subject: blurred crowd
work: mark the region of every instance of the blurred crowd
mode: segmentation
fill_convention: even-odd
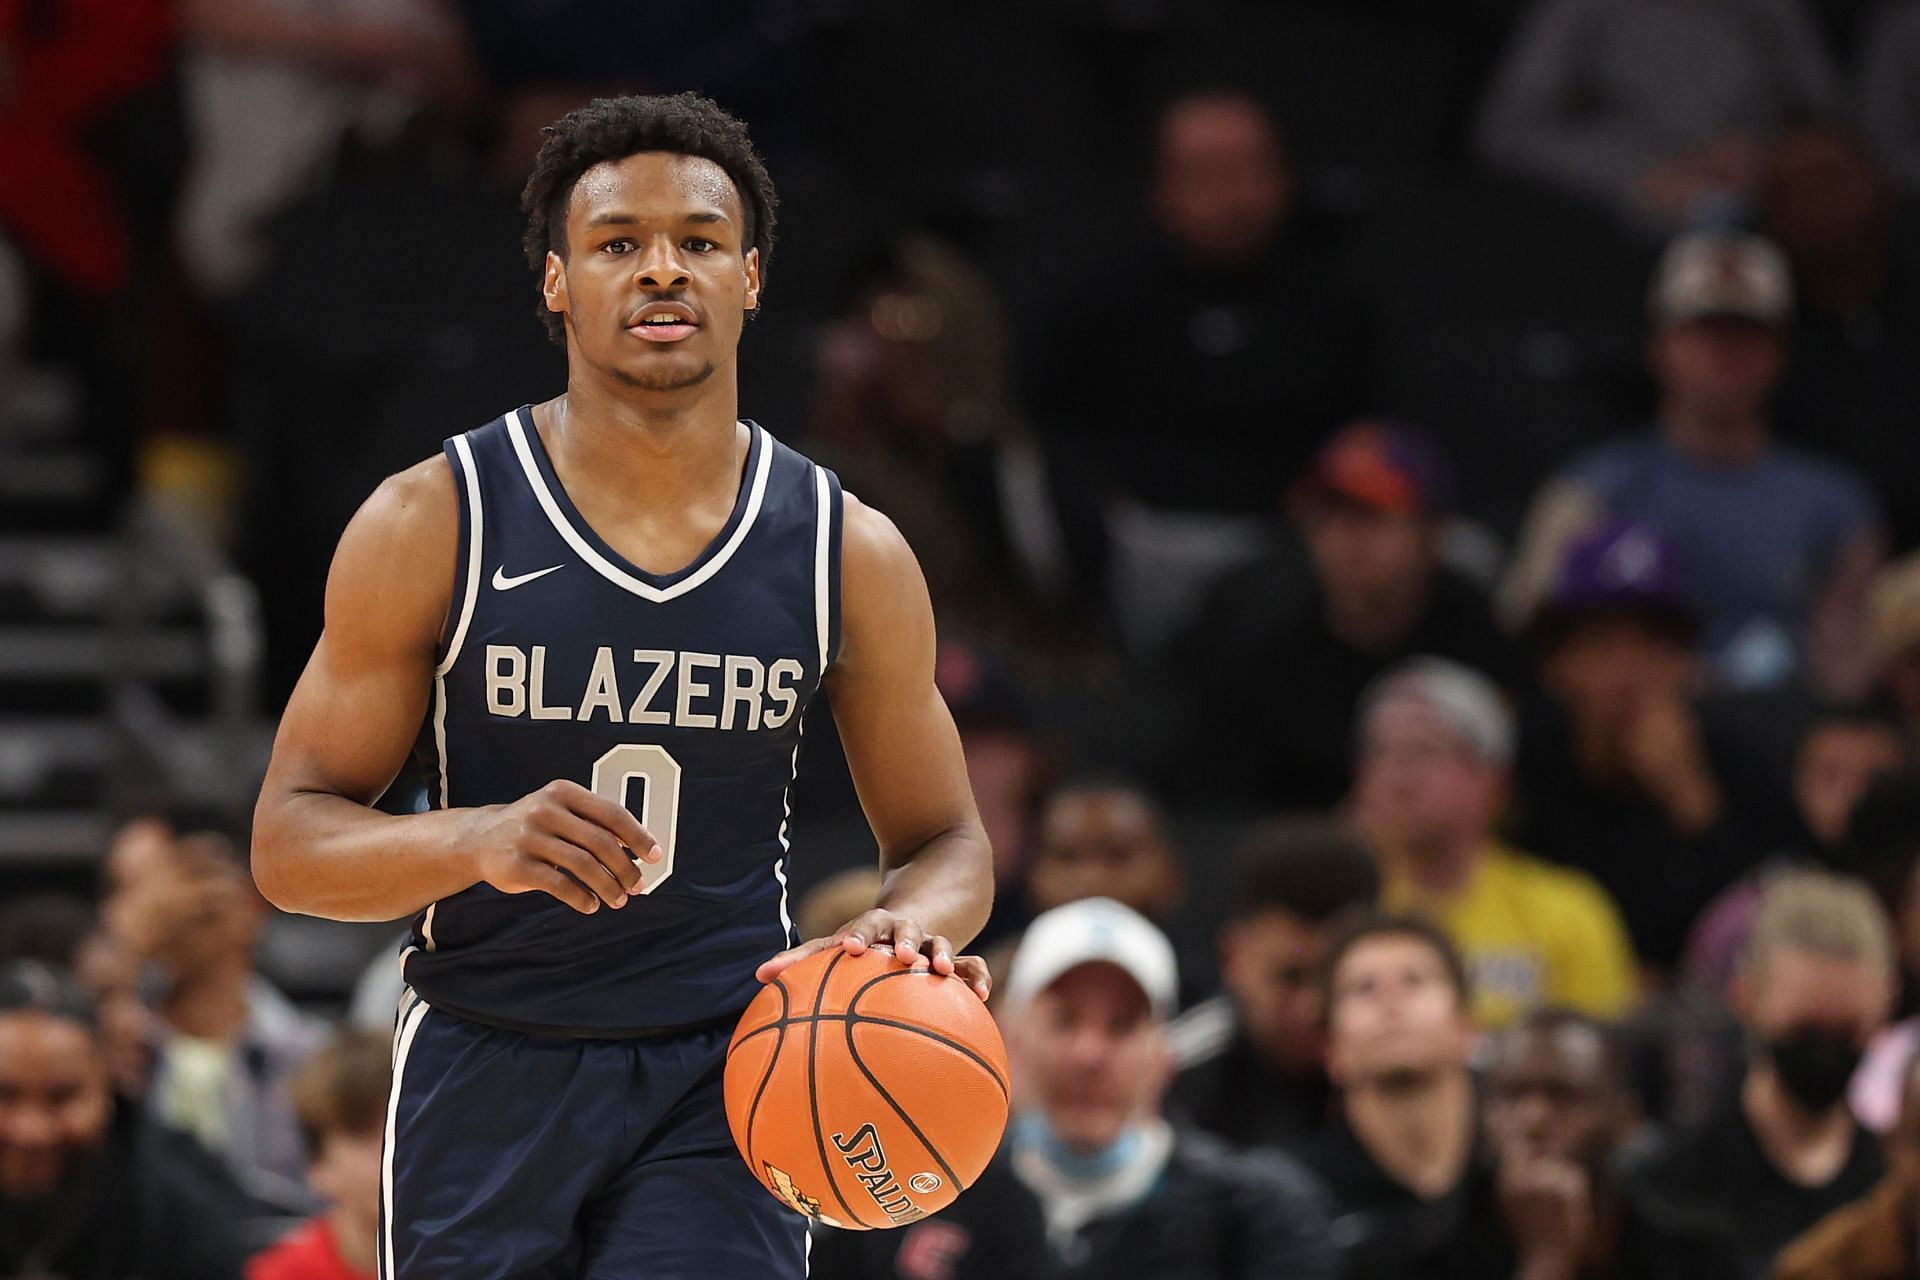
[[[1920,0],[1060,0],[1020,4],[555,0],[0,0],[0,441],[64,412],[117,483],[219,537],[263,593],[269,701],[283,697],[313,644],[332,541],[372,485],[454,434],[563,387],[518,250],[517,191],[545,123],[600,92],[703,90],[749,121],[784,199],[765,312],[744,338],[741,407],[899,523],[926,568],[942,632],[939,666],[995,853],[999,898],[985,937],[1014,1068],[1016,1118],[989,1174],[945,1215],[889,1233],[817,1235],[812,1274],[849,1280],[1039,1277],[1873,1278],[1920,1276],[1920,22]],[[0,1275],[85,1280],[372,1277],[396,965],[384,949],[355,988],[281,990],[262,973],[278,919],[250,883],[241,816],[163,806],[122,820],[90,894],[10,894],[0,914]],[[821,935],[872,903],[869,845],[823,708],[794,801],[801,931]]]

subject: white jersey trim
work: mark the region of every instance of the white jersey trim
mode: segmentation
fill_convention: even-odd
[[[429,1006],[415,995],[415,1005],[406,1011],[398,1025],[393,1070],[393,1081],[386,1114],[382,1171],[382,1210],[381,1275],[384,1280],[395,1278],[394,1219],[394,1181],[393,1174],[397,1113],[408,1055],[416,1034]]]
[[[533,457],[518,409],[507,414],[508,431],[516,454],[536,498],[554,528],[579,557],[604,578],[627,591],[653,602],[667,602],[693,590],[715,575],[728,562],[752,528],[764,500],[772,462],[772,441],[764,438],[753,441],[759,452],[759,461],[751,481],[747,504],[741,519],[728,540],[708,562],[684,579],[664,589],[646,583],[614,564],[592,546],[566,518]],[[762,438],[764,430],[756,426],[752,428]]]
[[[469,512],[468,547],[464,594],[455,626],[445,656],[435,670],[436,677],[443,676],[451,670],[460,653],[474,612],[481,575],[483,530],[484,522],[477,470],[469,442],[464,434],[454,438],[453,445],[460,459]]]
[[[830,485],[825,470],[815,465],[816,497],[816,531],[814,573],[816,627],[821,679],[825,677],[829,654],[830,618],[830,550],[832,518]]]

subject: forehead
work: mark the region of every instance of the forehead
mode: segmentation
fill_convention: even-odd
[[[1544,1080],[1586,1088],[1604,1085],[1608,1073],[1605,1048],[1597,1034],[1587,1027],[1571,1025],[1558,1027],[1524,1027],[1513,1030],[1501,1039],[1491,1069],[1494,1079],[1514,1079]]]
[[[1123,1011],[1129,1014],[1145,1014],[1149,998],[1136,980],[1117,965],[1102,961],[1090,961],[1070,968],[1036,996],[1036,1003],[1044,1003],[1055,1012]]]
[[[1832,1013],[1843,1019],[1855,1016],[1859,1010],[1875,1008],[1884,997],[1889,977],[1877,966],[1865,960],[1824,955],[1783,945],[1767,954],[1757,978],[1763,1003],[1775,1011],[1797,1013]]]
[[[1345,988],[1390,972],[1411,970],[1437,976],[1444,972],[1445,967],[1440,957],[1425,940],[1410,935],[1384,934],[1364,939],[1352,945],[1340,959],[1335,976],[1335,987]]]
[[[726,170],[710,159],[667,152],[641,152],[616,160],[603,161],[583,173],[572,190],[567,207],[568,224],[582,223],[600,214],[623,212],[650,219],[671,219],[704,212],[722,212],[738,226],[742,216],[741,198]]]
[[[1087,790],[1063,794],[1048,807],[1045,824],[1056,838],[1103,836],[1139,837],[1148,833],[1153,825],[1151,814],[1139,797],[1122,790]]]
[[[35,1011],[17,1011],[0,1016],[0,1074],[17,1078],[24,1074],[78,1074],[95,1060],[97,1045],[91,1033],[75,1023]]]

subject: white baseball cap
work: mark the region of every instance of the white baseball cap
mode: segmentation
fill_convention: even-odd
[[[1708,231],[1681,235],[1670,244],[1658,263],[1649,307],[1657,323],[1675,324],[1712,316],[1740,317],[1778,328],[1787,322],[1793,303],[1791,272],[1784,255],[1771,240],[1747,233]]]
[[[1167,1018],[1175,1010],[1178,988],[1177,964],[1173,948],[1162,931],[1138,913],[1111,898],[1093,898],[1071,902],[1043,913],[1028,927],[1013,958],[1006,993],[1010,1004],[1021,1007],[1070,970],[1086,963],[1103,962],[1113,964],[1134,979],[1146,995],[1155,1018]]]

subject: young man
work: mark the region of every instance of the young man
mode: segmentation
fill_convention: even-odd
[[[1404,1280],[1414,1277],[1454,1280],[1508,1280],[1519,1273],[1501,1227],[1494,1185],[1477,1158],[1480,1124],[1470,1064],[1477,1036],[1469,1014],[1468,981],[1462,959],[1442,932],[1424,919],[1363,913],[1344,922],[1329,946],[1325,970],[1329,1071],[1340,1092],[1333,1126],[1296,1146],[1299,1156],[1325,1183],[1335,1202],[1335,1234],[1343,1254],[1343,1271],[1354,1280]]]
[[[914,556],[885,517],[840,493],[834,478],[737,415],[737,342],[759,301],[774,228],[774,189],[742,125],[705,98],[600,99],[552,125],[523,198],[550,333],[568,349],[567,392],[449,440],[444,454],[385,481],[344,533],[329,581],[326,628],[286,712],[256,815],[255,873],[267,897],[288,910],[370,921],[415,913],[386,1129],[381,1270],[386,1278],[801,1276],[804,1225],[762,1189],[734,1150],[722,1114],[720,1064],[731,1025],[762,982],[813,951],[890,944],[897,961],[961,975],[985,996],[985,966],[955,953],[988,916],[991,866],[951,718],[935,687],[932,612]],[[786,802],[805,711],[824,689],[887,873],[878,904],[826,937],[795,947],[785,900]],[[430,778],[431,812],[391,817],[370,807],[416,748]]]
[[[1365,845],[1347,828],[1316,819],[1277,819],[1254,829],[1240,846],[1232,914],[1219,932],[1220,971],[1225,994],[1188,1009],[1169,1029],[1180,1070],[1169,1094],[1174,1107],[1194,1124],[1238,1146],[1275,1146],[1323,1127],[1330,1117],[1331,1087],[1326,1072],[1321,967],[1333,920],[1351,909],[1374,905],[1380,890],[1379,871]]]
[[[1751,1056],[1736,1095],[1700,1126],[1649,1145],[1623,1170],[1621,1184],[1629,1234],[1643,1245],[1647,1280],[1724,1275],[1754,1280],[1769,1274],[1779,1250],[1826,1215],[1870,1191],[1885,1167],[1879,1145],[1855,1120],[1846,1093],[1869,1041],[1885,1024],[1895,996],[1895,945],[1883,910],[1865,885],[1820,871],[1786,872],[1769,884],[1732,993]]]

